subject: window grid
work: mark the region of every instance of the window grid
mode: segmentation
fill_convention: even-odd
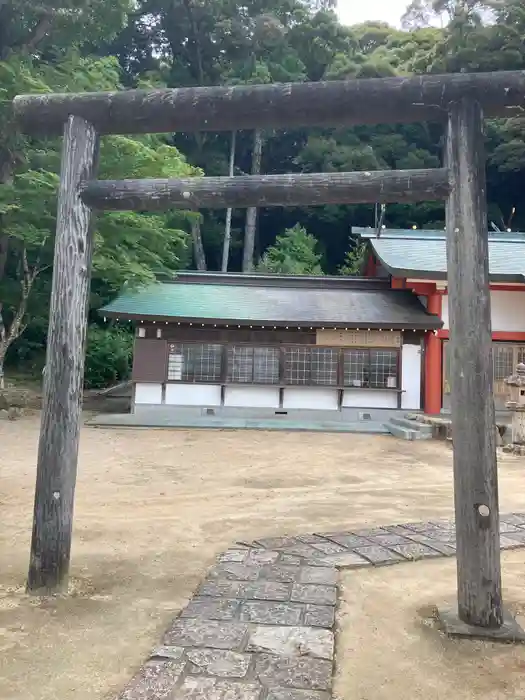
[[[397,388],[398,382],[398,367],[397,352],[390,350],[370,350],[370,379],[369,386],[372,388]]]
[[[370,388],[381,388],[396,389],[399,385],[398,354],[397,350],[373,350],[354,349],[343,351],[343,378],[344,386]]]
[[[280,352],[279,348],[265,347],[254,348],[253,367],[253,381],[257,384],[279,384],[280,376]]]
[[[168,380],[188,382],[209,382],[220,381],[222,365],[222,346],[218,344],[190,343],[178,345],[170,345],[168,359]]]
[[[513,374],[514,370],[513,362],[514,358],[513,346],[509,345],[493,345],[493,373],[494,381],[503,381],[511,375]]]
[[[227,381],[234,383],[253,383],[253,363],[254,349],[251,347],[238,346],[228,347]]]
[[[395,349],[333,348],[310,346],[290,346],[284,347],[212,344],[200,343],[169,344],[167,371],[167,381],[212,383],[255,384],[301,386],[339,386],[342,380],[343,387],[397,389],[399,385],[399,351]],[[283,361],[283,369],[281,377],[281,352]]]
[[[366,350],[358,350],[345,350],[343,354],[343,380],[344,386],[353,387],[368,387],[368,368],[369,352]]]
[[[310,348],[306,347],[292,347],[284,349],[285,356],[284,371],[284,376],[285,384],[294,385],[308,385],[310,382]]]
[[[339,353],[337,350],[329,348],[312,348],[310,352],[310,377],[311,383],[315,385],[334,386],[338,384],[338,375]]]

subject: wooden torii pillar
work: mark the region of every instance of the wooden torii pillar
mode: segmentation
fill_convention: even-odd
[[[441,616],[450,633],[516,639],[521,630],[505,616],[502,603],[494,405],[492,391],[491,336],[483,117],[520,114],[525,104],[525,72],[503,72],[309,83],[80,94],[47,94],[16,97],[13,106],[21,128],[28,133],[56,134],[65,132],[43,412],[38,464],[29,589],[55,591],[66,585],[69,562],[74,490],[77,460],[90,254],[89,209],[156,209],[177,206],[236,207],[447,199],[447,224],[452,360],[452,412],[454,443],[454,483],[457,538],[458,608]],[[394,173],[353,173],[169,180],[102,182],[93,180],[96,134],[112,134],[332,126],[385,123],[385,113],[390,124],[429,121],[448,122],[445,169]],[[72,319],[74,332],[65,330]]]
[[[58,593],[67,590],[80,430],[91,270],[93,247],[91,208],[80,200],[80,182],[96,175],[99,139],[95,129],[81,117],[70,116],[65,123],[64,130],[52,283],[40,434],[31,549],[27,587],[29,591]]]
[[[462,98],[450,106],[447,127],[445,158],[452,186],[446,209],[448,289],[449,302],[451,370],[451,396],[457,560],[458,600],[458,622],[490,629],[502,627],[503,619],[501,584],[497,463],[495,437],[495,410],[493,396],[491,313],[489,285],[488,236],[486,190],[486,166],[482,108],[475,99]],[[445,617],[454,626],[454,612],[451,618]]]

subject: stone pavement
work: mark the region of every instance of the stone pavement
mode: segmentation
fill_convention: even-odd
[[[338,587],[338,570],[388,565],[455,554],[455,530],[453,522],[437,520],[367,529],[287,537],[276,537],[241,543],[223,553],[187,606],[166,632],[159,647],[118,697],[118,700],[330,700],[334,659],[334,629]],[[501,548],[507,549],[525,546],[525,513],[501,516]]]

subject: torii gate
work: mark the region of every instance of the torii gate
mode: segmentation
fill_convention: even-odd
[[[488,240],[483,118],[522,115],[525,104],[525,72],[502,72],[274,85],[124,91],[109,93],[19,95],[14,101],[14,112],[25,134],[64,135],[48,340],[28,590],[55,592],[67,586],[80,426],[87,313],[93,243],[91,233],[92,209],[158,209],[176,207],[213,207],[294,206],[317,204],[446,200],[448,277],[452,368],[452,411],[454,446],[454,482],[457,537],[458,621],[484,634],[499,636],[505,627],[502,603],[494,404],[492,390],[491,323],[488,266]],[[445,168],[418,171],[257,176],[169,180],[97,181],[96,174],[99,135],[186,131],[210,131],[416,122],[447,121]]]

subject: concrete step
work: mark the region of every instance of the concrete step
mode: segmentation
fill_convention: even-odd
[[[395,417],[390,418],[389,422],[395,425],[406,428],[419,431],[423,434],[428,434],[431,438],[433,434],[433,429],[431,425],[421,422],[406,418],[393,416]]]
[[[420,435],[417,430],[406,428],[395,424],[391,421],[385,424],[386,429],[395,437],[406,440],[411,441],[415,440],[420,439]]]

